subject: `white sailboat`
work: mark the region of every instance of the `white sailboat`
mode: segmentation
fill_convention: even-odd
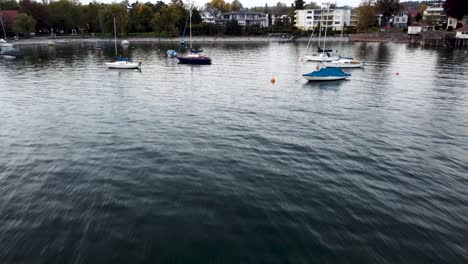
[[[105,63],[107,67],[117,69],[137,69],[141,67],[141,62],[135,62],[131,61],[127,58],[123,58],[118,56],[117,51],[117,47],[116,28],[116,20],[114,17],[114,37],[115,51],[116,61],[112,62],[107,62]]]
[[[339,60],[339,56],[333,55],[328,52],[325,48],[326,44],[326,39],[328,23],[328,18],[325,22],[325,27],[323,45],[322,52],[316,55],[307,55],[303,58],[307,61],[324,62],[328,62],[332,61]],[[322,10],[319,23],[321,24],[322,22],[323,12]],[[320,41],[321,29],[322,27],[320,26],[319,39],[319,43],[320,45]],[[329,4],[327,4],[327,18],[328,16],[329,8]]]
[[[2,17],[0,15],[0,20],[2,27],[3,31],[4,39],[0,39],[0,50],[3,50],[5,48],[12,48],[13,46],[12,44],[7,42],[7,38],[5,29]]]
[[[357,59],[350,57],[342,57],[340,56],[338,60],[331,61],[327,62],[324,62],[324,66],[328,68],[363,68],[364,66],[364,60]],[[341,31],[340,46],[340,50],[341,50],[343,38],[344,26],[343,26]]]

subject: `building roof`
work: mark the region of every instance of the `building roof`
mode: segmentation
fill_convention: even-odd
[[[221,12],[216,8],[206,7],[208,8],[205,8],[203,12],[205,12],[205,11],[209,13],[213,16],[215,17]]]
[[[253,14],[266,15],[263,13],[259,12],[243,11],[233,11],[235,12],[231,12],[221,13],[224,15],[231,15],[246,14]]]
[[[2,18],[4,23],[7,24],[12,24],[18,15],[18,10],[2,10],[1,12],[0,10],[0,15]]]
[[[460,32],[468,32],[468,25],[464,25],[464,26],[460,28],[455,30],[455,31]]]

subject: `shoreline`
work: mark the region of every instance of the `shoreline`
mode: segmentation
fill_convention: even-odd
[[[196,36],[191,38],[194,43],[276,43],[308,42],[310,37],[300,37],[293,40],[274,36],[231,37]],[[80,44],[106,42],[113,42],[113,38],[99,37],[57,37],[53,38],[47,37],[38,37],[21,39],[16,41],[8,40],[14,45],[47,45],[51,41],[55,44],[67,44],[78,43]],[[340,37],[327,37],[327,41],[334,42],[342,41],[349,42],[390,42],[401,43],[408,42],[397,38],[387,38],[380,36],[364,36],[359,34]],[[181,39],[178,37],[130,37],[126,38],[118,38],[117,41],[120,42],[125,39],[131,42],[129,43],[178,43]],[[320,39],[317,37],[313,37],[310,42],[316,42]],[[190,41],[186,37],[185,42]]]

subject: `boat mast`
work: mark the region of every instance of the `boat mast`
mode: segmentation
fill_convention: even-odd
[[[326,36],[327,32],[328,22],[329,4],[328,2],[327,5],[327,16],[325,21],[326,21],[324,36],[323,48],[322,52],[323,51],[324,54],[325,52]]]
[[[189,27],[190,35],[190,49],[192,49],[192,11],[193,5],[191,5],[190,8],[189,15],[190,23]]]
[[[2,16],[0,16],[0,20],[1,22],[4,35],[5,42],[7,39],[6,33],[5,29]]]
[[[343,39],[343,35],[345,23],[343,22],[341,33],[340,42],[340,47],[339,52],[341,52]]]
[[[116,19],[114,16],[113,20],[114,24],[114,37],[115,51],[115,55],[117,58],[117,45],[116,30]]]
[[[323,10],[322,11],[321,9],[321,13],[318,25],[319,27],[319,33],[318,44],[319,49],[320,47],[321,36],[322,26]]]

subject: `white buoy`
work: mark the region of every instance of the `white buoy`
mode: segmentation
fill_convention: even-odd
[[[123,40],[121,43],[122,46],[128,46],[130,44],[128,40]]]

